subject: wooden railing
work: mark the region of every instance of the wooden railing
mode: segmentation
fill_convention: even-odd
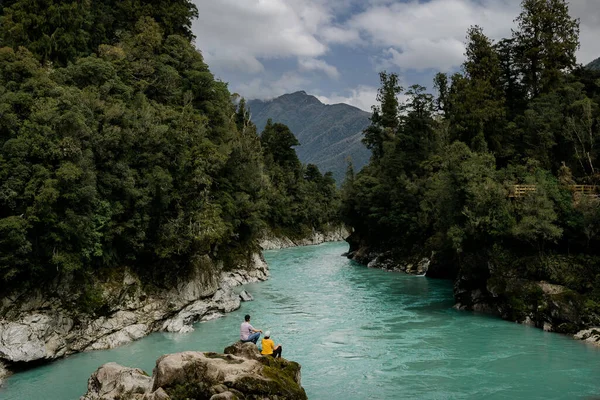
[[[592,196],[593,195],[597,195],[598,191],[598,186],[592,185],[570,185],[569,188],[574,192]]]
[[[510,192],[509,197],[513,198],[517,198],[526,196],[528,194],[536,191],[537,190],[536,185],[513,185],[512,187],[512,191]]]
[[[526,184],[519,184],[517,185],[512,185],[511,192],[509,193],[509,197],[514,198],[518,198],[523,197],[527,195],[536,191],[537,189],[536,185]],[[579,193],[588,196],[598,196],[600,186],[592,185],[569,185],[568,187],[571,191],[575,193]]]

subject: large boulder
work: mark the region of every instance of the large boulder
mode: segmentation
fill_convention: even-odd
[[[578,333],[574,335],[574,338],[578,340],[582,340],[600,347],[600,327],[596,327],[591,329],[583,330],[579,331]]]
[[[242,290],[239,295],[241,300],[245,302],[249,301],[253,301],[253,296],[245,290]]]
[[[238,341],[232,345],[225,348],[223,353],[241,357],[249,359],[258,360],[263,357],[260,353],[257,347],[254,343],[250,342],[244,342]]]
[[[80,400],[125,400],[129,399],[150,400],[163,400],[184,398],[217,400],[221,399],[290,400],[307,400],[306,394],[300,383],[300,364],[291,361],[261,356],[253,343],[238,343],[227,348],[231,353],[225,354],[209,352],[185,352],[165,355],[158,359],[151,378],[138,369],[125,368],[113,363],[106,364],[93,374],[88,383],[88,392]]]
[[[152,378],[147,375],[142,369],[124,367],[115,363],[107,363],[100,367],[88,380],[88,392],[80,400],[112,400],[135,399],[141,399],[152,388]]]

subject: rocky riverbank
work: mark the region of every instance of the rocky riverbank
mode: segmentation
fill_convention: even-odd
[[[396,272],[401,272],[413,275],[426,275],[431,264],[431,259],[427,257],[416,257],[411,260],[405,259],[399,259],[394,256],[393,252],[387,251],[380,252],[376,251],[370,251],[367,249],[359,249],[359,250],[346,253],[347,257],[371,268],[376,268]]]
[[[175,285],[168,289],[151,288],[143,284],[137,275],[126,269],[95,285],[99,297],[97,301],[102,305],[96,314],[87,314],[69,309],[65,300],[77,292],[73,282],[66,280],[55,282],[50,287],[29,292],[17,293],[3,299],[0,308],[0,380],[11,370],[33,364],[49,361],[82,351],[113,348],[140,338],[156,331],[185,332],[192,330],[192,324],[199,321],[211,319],[239,308],[241,296],[232,289],[236,286],[267,279],[269,272],[262,255],[255,253],[247,263],[234,270],[223,271],[221,265],[206,257],[198,262],[189,276],[178,278]],[[250,298],[242,293],[243,298]]]
[[[600,346],[600,315],[594,310],[589,308],[589,303],[585,296],[565,286],[542,281],[537,281],[499,274],[495,274],[492,267],[491,275],[484,283],[471,279],[468,274],[459,274],[454,283],[455,308],[461,310],[470,310],[495,315],[504,319],[530,325],[547,331],[570,335],[575,339]]]
[[[346,256],[370,268],[377,268],[417,275],[454,280],[455,309],[480,312],[498,316],[504,319],[534,326],[549,332],[555,332],[571,335],[576,339],[600,346],[600,315],[589,307],[585,297],[565,286],[520,278],[513,273],[507,273],[498,270],[489,262],[487,274],[473,274],[466,270],[457,270],[451,265],[444,265],[439,256],[405,255],[397,249],[374,248],[355,232],[347,240],[350,245],[350,249]]]
[[[348,258],[353,260],[370,268],[374,268],[383,269],[388,271],[401,272],[413,275],[424,275],[438,277],[439,274],[434,265],[432,265],[433,254],[427,256],[423,254],[419,255],[409,255],[403,254],[398,251],[382,248],[374,248],[369,245],[368,241],[361,237],[357,232],[354,232],[345,239],[350,245],[349,251],[345,254]]]
[[[336,226],[323,231],[319,231],[313,230],[311,233],[300,238],[294,238],[287,236],[277,235],[271,232],[265,233],[259,243],[262,250],[270,250],[294,247],[311,245],[315,245],[327,242],[344,241],[350,234],[349,230],[343,226]]]
[[[114,363],[109,363],[100,367],[88,380],[88,391],[80,400],[128,400],[132,399],[147,400],[164,400],[190,398],[217,400],[249,399],[305,400],[307,396],[301,385],[301,367],[297,362],[261,356],[255,344],[239,342],[225,349],[224,354],[208,352],[187,352],[165,355],[157,360],[152,376],[137,368],[127,368]]]
[[[96,281],[95,312],[85,313],[68,306],[75,293],[80,293],[77,284],[67,277],[51,283],[47,288],[13,293],[0,301],[0,386],[11,370],[25,368],[29,365],[50,361],[78,352],[113,348],[141,338],[155,331],[184,332],[192,331],[194,322],[212,319],[239,308],[241,301],[252,300],[248,293],[237,294],[232,290],[235,286],[268,279],[268,267],[258,252],[247,263],[232,271],[222,271],[222,265],[215,263],[207,256],[197,261],[191,274],[183,278],[179,278],[174,286],[168,289],[149,288],[130,270],[126,269],[103,280]],[[300,239],[266,233],[258,243],[263,250],[312,245],[333,241],[343,241],[350,234],[344,226],[336,226],[322,232],[314,231]]]

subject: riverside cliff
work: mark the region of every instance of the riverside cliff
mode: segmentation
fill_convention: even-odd
[[[174,287],[160,288],[144,285],[137,275],[126,269],[114,273],[106,280],[98,280],[94,285],[97,291],[97,310],[92,314],[69,308],[79,290],[69,280],[55,281],[50,287],[29,292],[16,292],[2,300],[0,327],[0,361],[15,368],[52,360],[82,351],[113,348],[140,338],[156,331],[185,332],[192,330],[195,322],[214,318],[239,308],[241,298],[232,288],[242,284],[266,280],[269,273],[263,257],[257,253],[252,256],[246,265],[241,265],[235,269],[224,271],[222,264],[216,263],[206,256],[186,277],[178,277]]]
[[[261,253],[254,253],[243,263],[232,269],[224,269],[223,263],[213,261],[207,256],[197,262],[189,274],[180,278],[169,288],[160,288],[145,284],[134,272],[125,268],[106,277],[95,281],[94,311],[85,312],[75,305],[81,293],[76,283],[68,279],[56,280],[46,287],[30,291],[16,291],[1,300],[0,311],[0,381],[13,370],[51,361],[78,352],[113,348],[141,338],[153,332],[162,331],[182,333],[192,331],[194,323],[219,317],[240,307],[240,302],[251,299],[245,291],[238,294],[234,288],[240,285],[267,280],[269,275],[268,267]],[[264,250],[317,244],[333,241],[343,241],[348,235],[347,228],[336,226],[323,231],[315,231],[305,237],[277,237],[271,232],[263,234],[259,244]]]
[[[356,174],[350,169],[343,190],[342,219],[354,228],[350,256],[368,265],[419,273],[427,264],[427,276],[453,278],[456,308],[492,313],[508,320],[528,323],[549,331],[571,334],[597,341],[594,328],[600,326],[600,175],[597,168],[600,154],[592,145],[600,136],[600,102],[599,71],[578,67],[575,54],[579,46],[579,21],[571,16],[567,0],[551,2],[523,1],[511,36],[496,42],[487,37],[483,29],[475,25],[466,32],[465,59],[459,74],[437,73],[433,92],[418,84],[402,89],[398,74],[381,72],[377,103],[373,108],[370,126],[364,130],[363,141],[372,152],[371,162]],[[539,45],[532,33],[551,25],[562,33]]]
[[[259,246],[264,250],[270,250],[309,245],[315,245],[327,242],[344,241],[349,237],[350,231],[344,225],[331,225],[322,230],[312,230],[310,234],[299,237],[295,236],[277,235],[272,232],[265,233],[259,241]]]
[[[137,368],[127,368],[114,363],[109,363],[102,366],[88,380],[88,391],[80,400],[164,400],[189,398],[217,400],[253,399],[258,400],[306,400],[307,396],[301,385],[301,365],[295,362],[261,355],[254,343],[237,343],[224,349],[224,354],[209,352],[187,352],[165,355],[157,360],[152,376]]]
[[[0,6],[0,110],[0,336],[0,372],[54,359],[79,351],[113,347],[158,330],[188,331],[192,323],[236,308],[240,303],[230,286],[267,277],[257,241],[264,229],[304,232],[338,221],[339,194],[331,173],[323,173],[314,165],[302,165],[295,152],[296,137],[284,124],[268,124],[260,136],[243,101],[228,91],[226,83],[215,79],[193,41],[191,26],[199,11],[192,1],[159,0],[151,6],[110,1],[61,3],[54,7],[37,7],[26,0],[18,0]],[[54,32],[57,45],[47,49],[47,35],[41,32]],[[12,29],[28,31],[32,35],[14,36]]]
[[[461,268],[444,261],[443,257],[432,252],[428,258],[421,251],[407,252],[400,248],[380,243],[371,243],[355,232],[347,238],[351,250],[346,255],[350,258],[370,268],[376,268],[416,275],[425,275],[431,278],[450,279],[454,281],[455,309],[474,311],[498,316],[504,319],[534,326],[546,331],[570,334],[576,339],[600,346],[600,316],[587,297],[564,285],[553,284],[542,280],[527,279],[516,272],[504,269],[492,260],[488,260],[486,273],[482,274],[480,267],[475,274],[471,268]],[[583,275],[578,279],[586,279]]]

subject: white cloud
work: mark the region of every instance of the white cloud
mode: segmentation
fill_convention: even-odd
[[[430,68],[445,70],[459,66],[464,59],[464,44],[467,29],[473,25],[482,26],[486,35],[495,40],[511,36],[511,29],[516,28],[515,18],[520,14],[520,0],[437,0],[425,1],[413,0],[408,2],[371,0],[370,6],[365,7],[364,11],[353,16],[342,28],[349,32],[359,31],[362,38],[369,41],[372,46],[380,48],[380,57],[384,58],[376,67],[393,65],[405,69],[420,70]],[[577,54],[579,62],[586,63],[600,56],[600,9],[598,0],[570,0],[571,16],[581,19],[581,48]]]
[[[600,42],[598,39],[600,36],[600,5],[598,0],[571,0],[570,5],[571,14],[575,17],[580,18],[580,24],[581,32],[580,36],[581,48],[577,54],[579,63],[587,64],[600,56]]]
[[[520,12],[520,0],[193,0],[198,7],[200,16],[193,24],[197,47],[202,51],[208,64],[222,79],[233,82],[231,88],[250,98],[269,98],[291,91],[316,87],[315,79],[320,79],[319,89],[328,102],[344,102],[369,110],[374,101],[376,88],[359,84],[372,84],[375,72],[382,69],[397,70],[407,73],[429,69],[447,71],[460,66],[464,59],[464,45],[467,28],[476,24],[482,26],[486,35],[496,40],[511,36],[511,29],[516,27],[514,20]],[[600,0],[570,0],[571,15],[581,18],[581,50],[577,53],[579,62],[586,63],[600,56]],[[342,46],[353,49],[375,61],[371,71],[363,71],[365,63],[351,63],[346,52],[338,62],[336,50]],[[323,85],[322,74],[332,79],[332,83]],[[288,60],[274,66],[273,59]],[[296,70],[283,72],[296,62]],[[327,62],[322,58],[327,54]]]
[[[202,51],[203,56],[210,66],[226,67],[223,69],[244,71],[251,74],[256,74],[265,71],[264,65],[255,57],[249,54],[238,52],[240,51],[230,51],[226,49],[217,53],[209,51]]]
[[[416,38],[408,41],[402,52],[390,48],[384,51],[384,56],[379,69],[385,69],[390,66],[397,66],[403,68],[410,68],[419,70],[431,68],[445,72],[460,64],[464,61],[464,53],[465,47],[463,43],[457,39],[447,38],[436,41],[424,38]]]
[[[370,86],[362,85],[350,90],[349,95],[344,95],[334,94],[327,96],[317,95],[316,97],[322,102],[326,104],[332,104],[343,103],[352,105],[366,111],[370,112],[373,105],[377,104],[376,98],[377,96],[378,88]]]
[[[319,34],[327,43],[332,44],[359,44],[363,42],[361,38],[358,30],[354,29],[342,28],[335,26],[328,26],[323,28]]]
[[[318,59],[311,58],[307,59],[299,59],[299,66],[301,71],[321,71],[328,75],[330,78],[337,79],[339,78],[340,74],[336,67],[331,65],[324,61]]]
[[[192,29],[197,38],[196,46],[203,51],[209,64],[220,69],[239,70],[246,72],[259,72],[260,59],[292,57],[317,57],[327,52],[327,46],[316,37],[316,33],[324,22],[328,21],[330,17],[324,9],[307,1],[297,2],[282,0],[194,0],[199,10],[199,17],[193,24]]]
[[[305,88],[310,82],[307,78],[300,75],[294,71],[290,71],[283,74],[282,76],[275,80],[271,80],[266,78],[256,78],[247,83],[240,84],[236,89],[241,95],[249,99],[261,99],[265,100],[274,98],[284,94],[294,92]]]
[[[467,29],[472,25],[478,24],[484,27],[485,33],[493,38],[498,38],[509,35],[513,20],[518,13],[518,2],[513,0],[485,0],[481,1],[465,0],[433,0],[428,2],[411,1],[406,3],[396,2],[374,6],[355,16],[348,22],[348,26],[358,30],[372,45],[382,47],[382,53],[388,64],[407,69],[421,70],[428,68],[446,70],[460,65],[464,58],[464,43]]]

